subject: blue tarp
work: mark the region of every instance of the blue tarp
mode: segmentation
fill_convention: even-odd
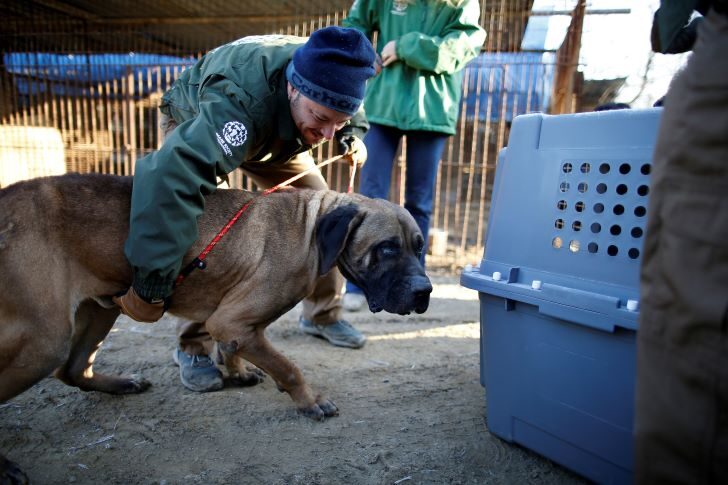
[[[49,91],[56,96],[100,96],[99,87],[107,82],[126,79],[130,74],[143,81],[134,84],[134,97],[138,99],[157,91],[165,91],[172,78],[158,72],[158,66],[179,66],[186,67],[195,63],[196,59],[152,54],[60,54],[38,53],[6,53],[3,58],[7,71],[13,74],[18,93],[23,96],[44,94]],[[479,120],[512,120],[514,116],[530,112],[545,112],[548,106],[552,87],[554,67],[554,53],[483,53],[466,66],[464,74],[464,109],[468,120],[473,120],[477,111]],[[107,97],[116,93],[105,93]]]
[[[467,65],[465,70],[463,102],[467,119],[472,120],[476,117],[482,121],[489,119],[494,122],[503,119],[510,122],[517,115],[532,112],[545,112],[549,105],[553,83],[555,56],[549,52],[523,52],[519,53],[483,53]]]
[[[134,84],[134,97],[142,98],[158,90],[163,91],[167,89],[168,76],[159,73],[157,67],[162,66],[188,66],[194,64],[195,59],[151,54],[61,54],[39,53],[5,53],[3,59],[6,70],[14,76],[15,84],[20,95],[39,95],[50,91],[53,95],[64,96],[91,96],[92,92],[99,97],[99,86],[109,81],[126,79],[132,73],[137,80],[141,78],[143,82]]]

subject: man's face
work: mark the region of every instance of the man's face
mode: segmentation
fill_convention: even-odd
[[[298,130],[302,136],[304,142],[309,145],[316,145],[326,140],[331,140],[336,132],[345,126],[352,116],[326,107],[317,103],[303,95],[288,83],[288,95],[290,102],[291,115]]]

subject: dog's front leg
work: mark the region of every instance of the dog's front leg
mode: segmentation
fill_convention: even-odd
[[[225,349],[226,345],[215,341],[214,352],[216,363],[222,365],[224,364],[228,372],[229,377],[238,385],[243,386],[254,386],[264,381],[265,373],[257,367],[253,366],[246,360],[236,354],[234,347],[231,352]]]
[[[234,338],[222,338],[221,344],[227,352],[232,352],[262,369],[272,377],[281,389],[287,392],[296,404],[299,412],[308,417],[318,420],[322,420],[326,417],[338,415],[338,409],[335,404],[328,399],[319,395],[315,395],[305,380],[300,370],[291,362],[274,348],[266,338],[264,334],[264,327],[258,326]],[[223,337],[211,332],[215,338]]]

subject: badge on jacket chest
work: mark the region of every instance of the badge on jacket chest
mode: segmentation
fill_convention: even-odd
[[[391,11],[392,14],[397,15],[405,15],[409,2],[410,1],[404,0],[395,0],[393,3],[393,7]]]

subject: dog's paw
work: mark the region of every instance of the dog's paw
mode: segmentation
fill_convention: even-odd
[[[239,373],[236,375],[231,377],[231,384],[243,387],[248,387],[256,385],[261,383],[265,380],[266,374],[261,370],[257,368],[251,367],[247,367],[247,372],[243,373]]]
[[[70,385],[74,385],[84,391],[96,391],[119,395],[122,394],[134,394],[143,392],[150,387],[151,383],[142,377],[136,374],[128,376],[112,376],[100,374],[94,374],[93,378],[86,378],[74,379],[68,378],[63,380]]]
[[[325,415],[323,411],[318,404],[311,405],[313,406],[302,408],[298,408],[298,412],[305,417],[310,418],[317,421],[321,421],[325,419]]]
[[[298,408],[299,413],[307,417],[318,421],[322,421],[326,418],[338,415],[338,409],[334,403],[328,399],[319,397],[316,403],[309,407]]]
[[[124,379],[126,381],[120,389],[120,394],[132,394],[144,392],[146,390],[151,386],[150,382],[141,376],[137,374],[133,374]]]
[[[327,417],[338,416],[339,412],[338,408],[333,401],[325,398],[320,397],[316,400],[318,405],[324,413],[325,416]]]

